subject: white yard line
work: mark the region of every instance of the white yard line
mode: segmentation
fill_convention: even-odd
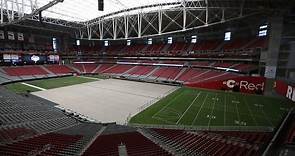
[[[26,83],[20,83],[22,84],[36,89],[43,91],[47,90],[46,89],[36,86]]]
[[[189,110],[196,100],[197,98],[198,100],[198,98],[201,93],[200,91],[198,94],[191,103],[190,105],[185,111],[182,115],[178,120],[176,123],[177,125],[184,116],[188,110]]]
[[[234,95],[231,95],[230,98],[231,105],[232,104],[236,105],[235,106],[235,111],[231,112],[234,113],[236,113],[238,118],[239,123],[240,121],[240,115],[238,109],[238,102],[239,102]]]
[[[235,102],[236,110],[238,117],[238,121],[241,122],[240,117],[240,115],[238,109],[238,103]],[[236,96],[235,99],[236,101]],[[233,104],[233,99],[232,102]]]
[[[215,106],[217,99],[217,94],[216,92],[215,99],[213,105],[213,107],[210,114],[209,118],[208,127],[209,129],[211,121],[213,112],[214,112]]]
[[[226,126],[226,94],[224,94],[225,99],[224,102],[225,100],[224,105],[225,103],[224,108],[224,126]]]
[[[243,100],[245,104],[246,104],[252,118],[255,123],[256,126],[258,126],[257,122],[253,115],[253,113],[245,99],[244,95],[243,98]]]
[[[172,105],[173,100],[174,102],[179,96],[180,98],[180,94],[181,95],[185,92],[182,92],[180,93],[176,96],[165,106],[153,115],[152,117],[154,117],[160,112],[167,108],[171,103]]]
[[[200,112],[208,96],[208,93],[207,93],[205,98],[202,104],[200,109],[199,110],[193,121],[191,125],[194,125],[195,122],[198,116],[198,115]]]

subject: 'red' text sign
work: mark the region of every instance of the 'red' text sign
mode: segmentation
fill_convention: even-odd
[[[280,95],[284,96],[289,99],[293,101],[294,103],[295,101],[295,87],[284,82],[285,81],[277,80],[275,83],[274,87],[275,87],[276,92]]]
[[[238,87],[240,92],[244,93],[248,93],[255,94],[259,89],[263,93],[265,89],[266,78],[264,77],[258,77],[244,76],[240,76],[238,77],[230,78],[230,79],[214,81],[210,82],[204,82],[196,83],[190,82],[192,83],[187,83],[184,85],[191,87],[205,88],[209,89],[222,90],[231,90],[235,87]]]

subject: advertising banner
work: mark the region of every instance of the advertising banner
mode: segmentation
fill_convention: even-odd
[[[201,83],[203,82],[197,83],[186,83],[185,86],[192,87],[202,88],[220,90],[231,90],[244,93],[259,94],[263,94],[263,93],[265,89],[266,78],[264,77],[256,77],[246,76],[242,76],[240,77],[232,78],[224,80],[220,80],[216,81]]]
[[[3,54],[3,58],[4,62],[19,62],[19,55],[15,54]]]
[[[283,81],[279,80],[277,80],[274,85],[274,87],[276,91],[278,94],[283,96],[293,101],[294,103],[295,101],[295,86],[290,85]]]
[[[59,62],[59,55],[49,55],[48,57],[48,61],[51,62]]]
[[[46,63],[47,59],[48,58],[44,55],[24,55],[23,58],[24,63],[27,64],[42,64]]]

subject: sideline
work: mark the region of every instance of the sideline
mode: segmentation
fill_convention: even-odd
[[[100,80],[102,79],[92,77],[80,76],[76,76],[78,77],[87,79],[96,80]]]
[[[42,91],[45,91],[46,89],[39,87],[26,83],[21,83],[21,84],[34,88],[38,89]]]

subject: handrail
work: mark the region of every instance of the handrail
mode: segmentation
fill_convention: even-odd
[[[266,156],[268,153],[271,147],[277,139],[279,135],[279,134],[286,123],[290,116],[293,111],[294,108],[292,108],[292,110],[291,108],[281,124],[279,128],[276,132],[274,136],[263,153],[262,156]]]
[[[263,132],[271,132],[275,129],[273,127],[261,126],[197,126],[179,125],[165,125],[147,124],[143,124],[129,123],[128,126],[144,128],[155,128],[170,129],[174,129],[193,130],[198,130],[205,131],[203,130],[210,131],[246,131]]]

